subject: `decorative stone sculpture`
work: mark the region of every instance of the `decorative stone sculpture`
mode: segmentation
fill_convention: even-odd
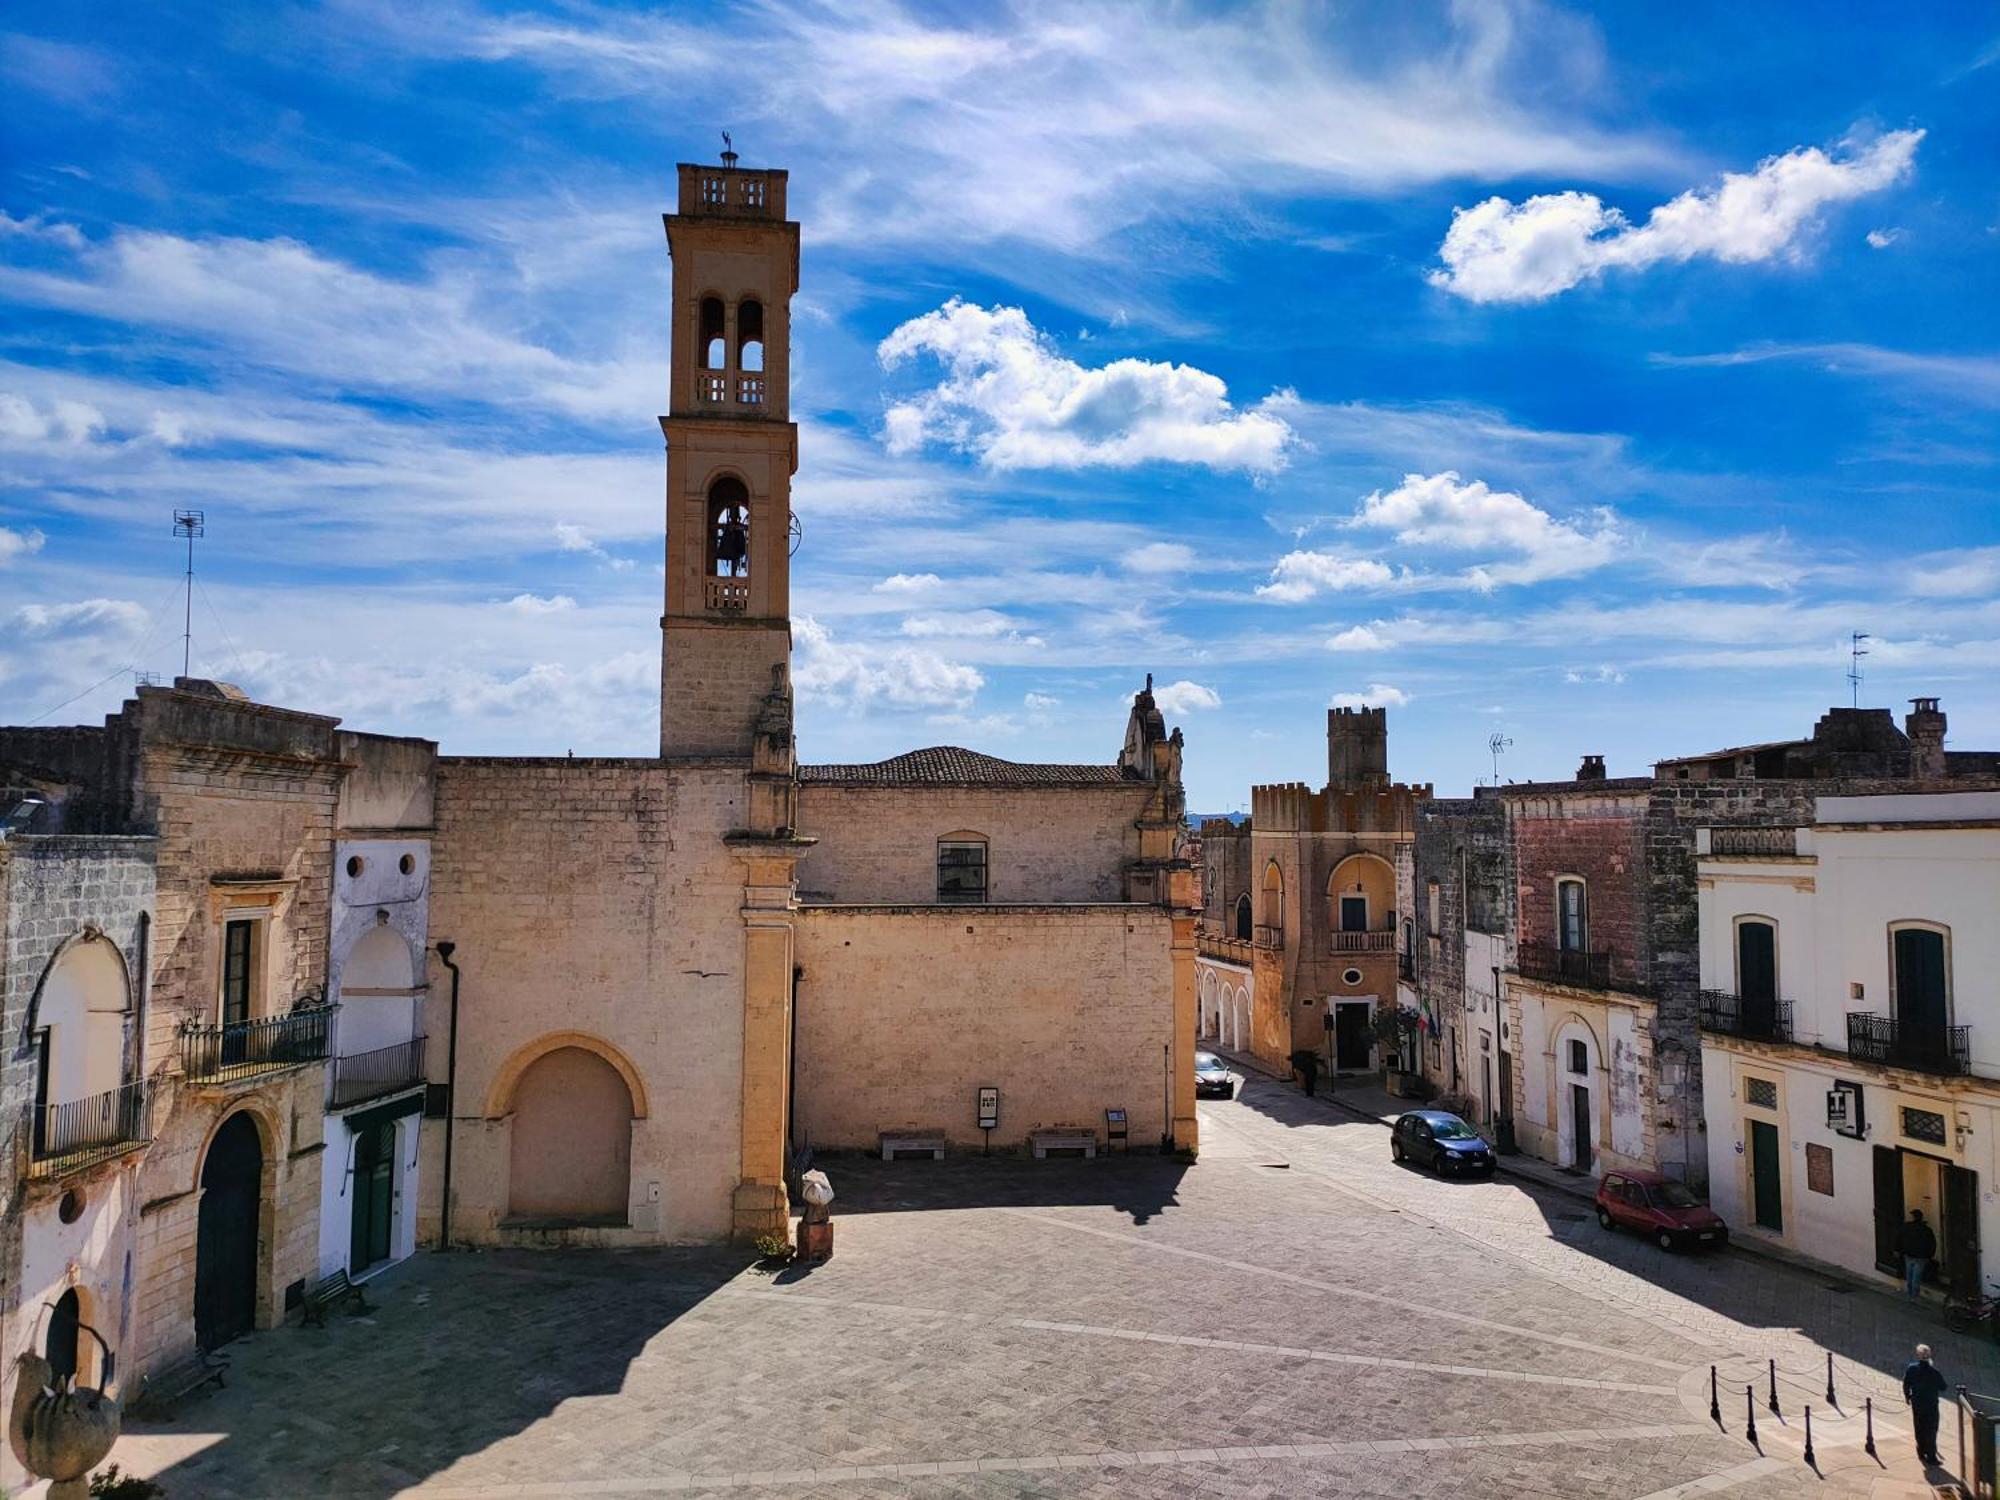
[[[797,1234],[797,1258],[801,1261],[815,1263],[829,1259],[832,1251],[832,1230],[829,1207],[835,1195],[825,1171],[813,1170],[802,1174],[800,1194],[805,1203]]]
[[[26,1352],[17,1359],[17,1389],[9,1420],[9,1440],[15,1457],[30,1474],[53,1480],[48,1500],[87,1500],[88,1474],[107,1456],[121,1430],[121,1403],[100,1390],[73,1387],[70,1380],[57,1378],[47,1358]]]

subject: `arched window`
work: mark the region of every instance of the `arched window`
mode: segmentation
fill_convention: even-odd
[[[33,1147],[37,1155],[50,1155],[119,1139],[128,1121],[114,1094],[123,1081],[128,992],[125,966],[114,944],[97,936],[65,947],[45,977],[36,1003],[35,1024],[39,1048]]]
[[[1268,930],[1271,941],[1277,942],[1282,939],[1284,923],[1284,896],[1282,875],[1274,860],[1268,863],[1263,879],[1262,924]]]
[[[602,1056],[578,1047],[559,1047],[537,1058],[521,1076],[514,1090],[510,1147],[509,1212],[513,1217],[576,1224],[624,1224],[628,1216],[633,1098],[618,1070]]]
[[[726,475],[717,479],[710,487],[708,499],[709,534],[707,563],[709,577],[747,578],[750,570],[748,491],[740,479]]]
[[[763,372],[764,367],[764,315],[761,303],[753,299],[746,299],[739,304],[737,313],[738,369],[747,373]]]
[[[1912,1050],[1941,1050],[1951,1019],[1951,994],[1948,931],[1932,924],[1898,923],[1890,928],[1892,1002],[1897,1031],[1897,1044]]]
[[[1235,911],[1235,937],[1240,940],[1248,941],[1254,937],[1254,926],[1252,901],[1248,893],[1243,893],[1237,900]]]
[[[709,370],[720,370],[726,367],[725,309],[721,298],[705,297],[700,301],[697,346],[700,352],[701,368]]]

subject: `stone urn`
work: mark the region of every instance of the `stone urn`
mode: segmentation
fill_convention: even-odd
[[[829,1260],[832,1250],[832,1230],[829,1206],[835,1196],[830,1181],[823,1171],[814,1170],[802,1174],[800,1194],[805,1204],[798,1229],[796,1249],[798,1260],[814,1263]]]
[[[15,1457],[31,1475],[52,1480],[48,1500],[87,1500],[89,1473],[107,1456],[121,1430],[121,1403],[101,1390],[73,1387],[69,1380],[57,1378],[50,1363],[39,1354],[25,1353],[17,1359],[17,1388],[9,1420],[9,1441]],[[106,1351],[107,1379],[111,1359]]]

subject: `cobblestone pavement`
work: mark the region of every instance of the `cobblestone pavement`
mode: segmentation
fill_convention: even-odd
[[[1926,1496],[1891,1373],[1921,1335],[1954,1379],[1991,1367],[1991,1351],[1962,1344],[1920,1312],[1746,1256],[1670,1257],[1627,1236],[1606,1236],[1575,1200],[1516,1181],[1440,1182],[1390,1163],[1385,1128],[1254,1078],[1236,1101],[1203,1103],[1203,1158],[1192,1169],[1147,1156],[1087,1163],[963,1158],[940,1164],[835,1159],[837,1255],[824,1267],[769,1276],[718,1250],[425,1255],[369,1284],[378,1311],[315,1331],[288,1327],[236,1344],[228,1388],[128,1434],[112,1458],[162,1481],[171,1500],[412,1495],[447,1500],[580,1495],[1202,1497],[1293,1496],[1417,1497]],[[1743,1436],[1744,1388],[1776,1359],[1780,1415],[1758,1386],[1759,1449]],[[1861,1451],[1862,1396],[1874,1395],[1881,1464]],[[1725,1382],[1721,1429],[1707,1417],[1710,1364]],[[1816,1473],[1801,1456],[1805,1404],[1813,1405]],[[1836,1355],[1837,1410],[1824,1405],[1826,1352]]]

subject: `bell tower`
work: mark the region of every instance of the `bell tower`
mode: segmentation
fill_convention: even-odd
[[[786,172],[738,168],[734,151],[724,151],[722,166],[679,164],[677,212],[663,216],[672,262],[670,412],[659,419],[667,445],[666,564],[662,667],[661,756],[751,756],[760,710],[789,665],[789,494],[797,459],[797,428],[789,419],[789,307],[798,282],[799,226],[786,218]]]

